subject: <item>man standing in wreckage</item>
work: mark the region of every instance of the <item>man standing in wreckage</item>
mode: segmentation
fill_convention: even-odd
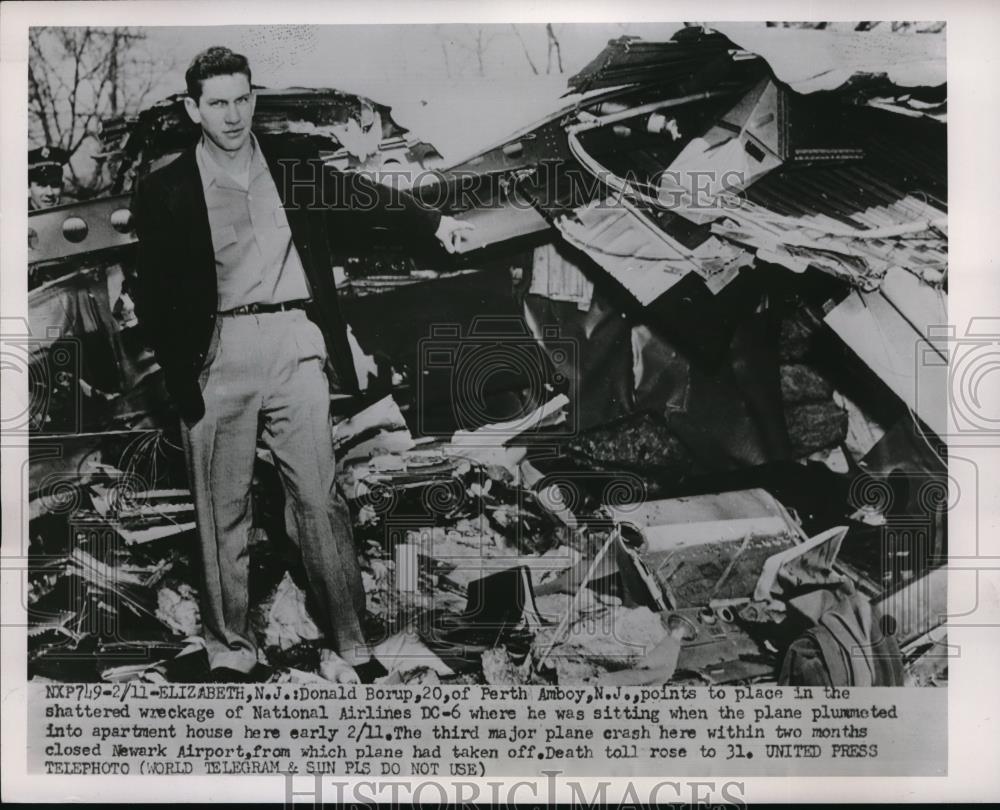
[[[251,129],[255,101],[247,58],[222,47],[212,47],[196,56],[186,73],[188,115],[202,129],[199,143],[138,183],[134,207],[138,238],[136,312],[147,333],[178,411],[203,558],[202,616],[213,680],[249,681],[267,678],[248,620],[248,543],[251,526],[251,482],[257,445],[261,437],[272,454],[286,493],[286,530],[299,548],[328,649],[321,654],[320,675],[337,682],[369,682],[385,672],[371,654],[361,627],[365,601],[347,507],[336,489],[326,367],[334,342],[327,325],[339,322],[330,250],[346,214],[417,237],[433,235],[452,253],[467,226],[422,206],[406,194],[323,165],[315,153],[280,154],[272,147],[263,149]]]

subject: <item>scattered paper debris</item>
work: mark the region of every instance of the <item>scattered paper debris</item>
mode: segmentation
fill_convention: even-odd
[[[286,650],[304,641],[315,640],[321,638],[321,633],[310,616],[306,607],[306,595],[294,582],[290,574],[286,573],[276,589],[266,613],[265,646],[275,647],[281,650]]]

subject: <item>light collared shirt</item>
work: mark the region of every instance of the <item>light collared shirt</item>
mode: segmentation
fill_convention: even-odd
[[[256,138],[251,134],[251,156],[248,174],[242,184],[215,159],[201,141],[196,148],[196,158],[203,186],[215,256],[218,290],[218,310],[223,311],[254,303],[279,303],[310,298],[309,288],[301,261],[292,239],[291,231],[274,182]]]

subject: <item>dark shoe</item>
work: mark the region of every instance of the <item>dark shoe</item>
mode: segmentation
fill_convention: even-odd
[[[210,667],[207,653],[204,648],[199,648],[194,651],[182,654],[168,661],[164,668],[164,674],[167,680],[172,683],[202,683],[210,678]]]
[[[261,683],[269,680],[274,671],[270,667],[258,663],[248,672],[225,667],[218,667],[211,670],[209,681],[219,683]]]
[[[357,674],[361,683],[366,684],[374,683],[375,679],[386,676],[389,672],[381,663],[373,657],[366,662],[352,667]]]

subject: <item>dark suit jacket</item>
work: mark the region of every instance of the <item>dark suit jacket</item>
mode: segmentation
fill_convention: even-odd
[[[182,417],[192,424],[204,415],[204,404],[198,380],[209,348],[217,316],[217,287],[214,250],[201,179],[193,147],[138,183],[132,207],[139,242],[135,295],[136,313],[164,373],[166,386]],[[440,220],[440,213],[418,205],[412,197],[353,173],[343,173],[322,165],[315,153],[281,151],[261,139],[260,145],[273,177],[313,295],[307,313],[324,332],[331,359],[350,389],[357,385],[333,279],[330,240],[340,232],[363,225],[399,229],[416,236],[433,234]]]

